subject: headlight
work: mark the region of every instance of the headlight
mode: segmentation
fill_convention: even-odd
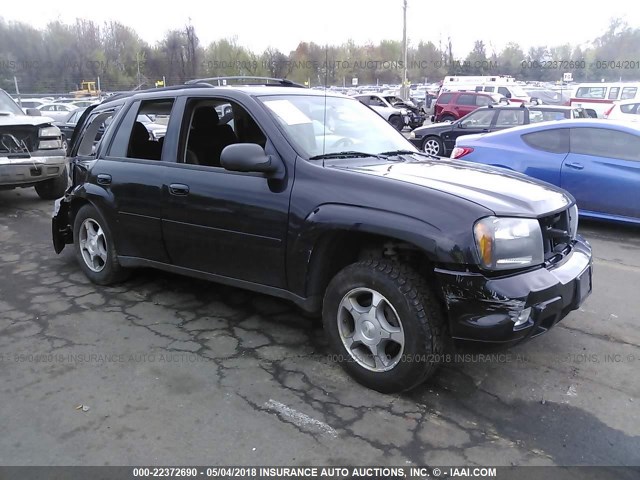
[[[61,149],[62,147],[61,139],[49,139],[47,140],[40,140],[38,145],[38,149],[40,150],[53,149]]]
[[[61,136],[61,133],[58,127],[54,126],[47,126],[49,127],[40,128],[39,131],[39,137],[57,137]]]
[[[478,221],[474,227],[474,235],[481,266],[493,270],[504,270],[525,267],[544,263],[544,257],[542,233],[538,221],[534,219],[488,217]]]
[[[573,205],[569,210],[569,221],[570,237],[573,241],[577,237],[578,224],[578,218],[579,214],[577,205]]]

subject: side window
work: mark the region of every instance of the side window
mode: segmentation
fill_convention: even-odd
[[[625,113],[626,114],[638,114],[638,107],[640,104],[635,103],[633,104],[621,105],[620,108],[621,112]]]
[[[371,106],[386,107],[385,103],[379,98],[375,96],[370,96],[369,99],[369,105]]]
[[[220,158],[221,152],[226,146],[237,143],[256,143],[265,149],[267,141],[266,136],[246,109],[235,102],[224,99],[209,98],[205,99],[192,99],[188,101],[183,122],[183,129],[180,158],[183,163],[215,167],[221,167]]]
[[[439,104],[443,104],[441,105],[447,104],[450,102],[453,95],[452,93],[443,93],[438,97],[437,102]]]
[[[132,105],[115,133],[114,140],[109,152],[110,156],[122,158],[131,158],[149,160],[161,160],[164,138],[174,102],[174,99],[158,99],[139,102]]]
[[[606,87],[602,87],[598,86],[599,87],[578,87],[576,94],[576,98],[586,98],[605,99]]]
[[[573,128],[571,131],[571,152],[573,153],[635,161],[640,161],[638,153],[640,150],[640,137],[624,132],[602,128]]]
[[[486,92],[493,92],[495,91],[495,87],[493,86],[487,86],[489,87],[485,87],[484,90]]]
[[[86,126],[81,134],[82,139],[77,150],[77,155],[87,157],[95,157],[100,143],[106,131],[111,123],[111,119],[116,114],[116,109],[104,112],[93,112],[86,122]]]
[[[524,109],[510,109],[506,110],[499,110],[496,122],[496,127],[509,127],[516,126],[524,124]]]
[[[613,100],[617,99],[620,89],[619,87],[611,87],[609,90],[608,99],[613,99]]]
[[[535,149],[551,153],[566,154],[569,150],[569,129],[563,128],[559,128],[557,129],[549,129],[522,135],[522,139],[527,145]]]
[[[511,92],[505,87],[499,87],[498,89],[498,93],[508,98],[511,98]]]
[[[494,103],[491,97],[486,96],[482,95],[478,95],[477,97],[476,95],[476,105],[481,106],[487,106]]]
[[[466,128],[489,128],[492,120],[494,116],[494,111],[490,109],[486,110],[476,111],[466,116],[460,123]]]
[[[459,105],[476,105],[475,100],[476,95],[467,94],[463,94],[459,96],[457,103]]]
[[[637,91],[637,87],[624,87],[622,91],[622,94],[620,98],[622,100],[632,99],[636,97]]]

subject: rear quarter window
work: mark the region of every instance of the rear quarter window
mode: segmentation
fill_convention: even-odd
[[[534,149],[556,154],[568,153],[569,149],[569,129],[563,128],[559,128],[557,129],[551,129],[525,134],[521,137],[525,144]]]

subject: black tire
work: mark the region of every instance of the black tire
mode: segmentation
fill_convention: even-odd
[[[423,152],[433,155],[440,156],[444,156],[444,147],[443,143],[439,137],[433,136],[427,136],[424,140],[422,144],[422,148]]]
[[[62,142],[62,148],[64,152],[66,158],[67,155],[68,156],[69,147],[69,143],[65,136],[63,134],[61,138]]]
[[[456,119],[457,118],[452,115],[446,115],[440,118],[442,122],[446,121],[450,121],[452,122],[456,120]]]
[[[68,185],[68,176],[67,169],[64,167],[62,174],[57,177],[37,183],[34,187],[39,197],[44,200],[54,200],[60,198],[64,195]]]
[[[399,131],[402,131],[404,127],[404,123],[401,117],[396,115],[394,115],[389,118],[389,123],[395,128]]]
[[[351,376],[360,384],[383,393],[391,393],[409,390],[421,384],[436,371],[441,362],[444,344],[443,335],[445,323],[445,317],[439,303],[424,279],[409,267],[386,259],[372,258],[348,266],[338,273],[328,285],[323,302],[323,324],[331,346],[335,353],[335,358],[347,372]],[[404,336],[404,346],[397,362],[391,369],[384,371],[373,371],[361,365],[344,346],[339,325],[339,307],[343,299],[356,289],[364,287],[379,292],[395,310]]]
[[[73,232],[74,248],[77,260],[85,275],[94,283],[101,285],[109,285],[121,282],[128,277],[129,271],[122,268],[117,259],[117,255],[111,232],[107,223],[104,218],[100,213],[93,205],[88,204],[81,207],[76,214],[73,227]],[[106,260],[99,262],[103,265],[100,271],[95,271],[90,268],[84,258],[81,244],[80,231],[86,219],[94,222],[102,229],[104,238],[103,249],[106,253]]]

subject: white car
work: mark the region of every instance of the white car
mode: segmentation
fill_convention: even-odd
[[[620,101],[615,103],[614,105],[604,112],[603,116],[608,119],[628,121],[640,122],[640,100],[636,99],[634,100]]]
[[[37,107],[40,111],[42,115],[54,119],[52,120],[61,121],[68,117],[69,113],[77,109],[78,107],[72,104],[56,103],[49,104],[45,104]]]
[[[393,126],[401,132],[405,126],[409,124],[410,119],[408,110],[404,108],[397,108],[391,105],[384,95],[373,93],[355,95],[354,97],[362,103],[370,107],[388,121]]]

